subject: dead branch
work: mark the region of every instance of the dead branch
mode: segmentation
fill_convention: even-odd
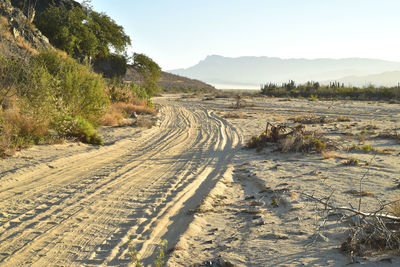
[[[363,212],[359,210],[353,208],[347,207],[338,207],[330,204],[326,201],[324,201],[313,196],[303,192],[298,192],[302,195],[306,197],[322,204],[326,207],[328,207],[334,210],[339,210],[348,211],[358,215],[360,215],[364,217],[374,217],[383,219],[387,219],[391,220],[400,221],[400,217],[382,213],[378,213],[382,210],[382,208],[377,212]],[[386,206],[394,203],[398,201],[399,200],[390,203],[387,203]]]

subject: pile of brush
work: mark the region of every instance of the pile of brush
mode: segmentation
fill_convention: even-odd
[[[266,129],[261,135],[251,137],[245,146],[248,148],[254,148],[260,151],[269,145],[275,145],[277,151],[286,152],[301,152],[305,153],[316,152],[321,152],[327,149],[337,149],[337,145],[331,140],[325,137],[320,133],[316,131],[307,131],[304,125],[301,124],[297,126],[293,127],[286,125],[275,125],[267,122]]]

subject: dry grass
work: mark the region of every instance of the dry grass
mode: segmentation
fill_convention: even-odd
[[[223,114],[223,118],[235,118],[242,119],[247,118],[247,114],[243,112],[228,112]]]
[[[331,152],[322,151],[322,153],[321,153],[324,159],[338,158],[336,157],[338,157],[335,153]]]
[[[144,118],[139,118],[136,123],[137,126],[140,127],[146,128],[150,128],[154,125],[152,121],[148,119]]]
[[[296,123],[307,124],[318,124],[329,123],[333,121],[325,116],[317,117],[316,115],[312,114],[308,115],[300,115],[290,119],[291,120]]]
[[[395,214],[393,215],[400,216],[400,196],[397,196],[394,203],[390,205],[390,210]]]
[[[318,131],[307,131],[303,125],[299,125],[293,128],[285,125],[274,125],[270,123],[267,123],[267,129],[260,135],[251,137],[251,139],[247,141],[246,146],[248,148],[255,148],[260,151],[269,144],[275,144],[278,151],[285,152],[301,152],[306,153],[315,151],[317,152],[321,152],[326,149],[337,149],[337,145],[334,141],[322,136]]]
[[[275,122],[281,122],[285,121],[285,118],[281,116],[277,115],[275,116],[273,116],[274,123]]]
[[[134,104],[130,103],[119,102],[115,103],[110,106],[108,111],[101,120],[101,124],[105,126],[118,126],[123,119],[133,117],[137,114],[142,114],[140,115],[146,114],[155,115],[156,113],[155,109],[147,106],[147,100],[141,100],[137,99]]]
[[[101,120],[100,123],[105,126],[118,126],[123,118],[123,114],[115,111],[111,111],[107,113],[106,113]]]
[[[0,36],[5,39],[10,40],[12,39],[12,36],[9,30],[9,23],[7,18],[3,16],[0,16]]]
[[[48,122],[46,121],[36,119],[35,116],[31,116],[26,114],[22,114],[18,109],[11,109],[4,111],[0,111],[0,156],[5,156],[12,155],[16,151],[30,146],[36,143],[42,142],[48,134]]]
[[[131,116],[135,113],[138,114],[145,114],[156,115],[156,112],[154,108],[151,108],[147,106],[147,100],[144,105],[142,100],[138,100],[135,104],[129,103],[118,102],[111,105],[111,109],[118,112],[125,114],[130,117]]]
[[[38,53],[36,49],[32,48],[29,42],[25,40],[22,36],[18,36],[16,40],[17,45],[24,50],[32,54],[36,54]]]
[[[349,159],[343,163],[344,165],[351,166],[356,166],[360,164],[359,160],[354,158],[351,158]]]
[[[341,116],[337,118],[337,121],[340,122],[350,122],[353,120],[347,116]]]

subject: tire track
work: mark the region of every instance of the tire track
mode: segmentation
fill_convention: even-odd
[[[127,138],[106,147],[40,164],[3,175],[0,180],[0,199],[3,205],[0,209],[0,265],[8,266],[25,265],[42,266],[65,265],[125,265],[129,263],[128,244],[131,240],[138,246],[146,263],[152,261],[155,246],[162,239],[168,239],[170,244],[174,244],[192,218],[185,213],[196,206],[224,172],[234,150],[241,141],[237,132],[223,120],[198,105],[188,105],[160,100],[163,118],[159,127],[148,131],[138,138]]]

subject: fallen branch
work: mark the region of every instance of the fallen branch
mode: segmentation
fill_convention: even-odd
[[[387,219],[391,220],[400,221],[400,217],[382,213],[378,212],[382,210],[382,207],[379,211],[375,212],[363,212],[359,210],[353,208],[347,207],[338,207],[330,204],[326,201],[324,201],[313,196],[305,193],[303,192],[299,192],[300,194],[320,203],[334,210],[340,210],[352,212],[352,213],[366,217],[374,217],[383,219]],[[398,200],[386,204],[386,206],[394,203],[398,202]]]

